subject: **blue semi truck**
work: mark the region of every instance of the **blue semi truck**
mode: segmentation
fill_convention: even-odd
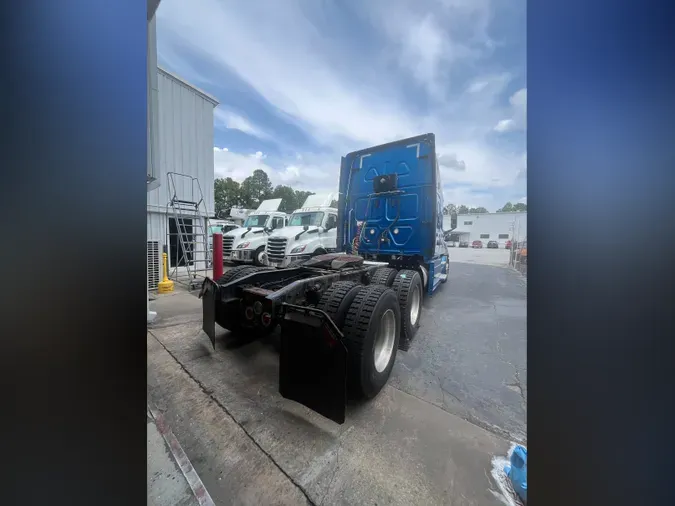
[[[367,260],[385,262],[392,269],[412,269],[419,272],[427,293],[431,295],[443,282],[447,281],[449,260],[448,250],[444,240],[443,219],[443,196],[439,167],[436,155],[434,134],[427,134],[351,153],[342,159],[339,183],[338,250],[360,255]],[[451,227],[456,229],[456,213]]]
[[[280,346],[279,390],[284,397],[300,403],[338,423],[344,423],[347,397],[369,399],[375,397],[387,382],[399,350],[408,350],[420,325],[424,295],[433,293],[448,277],[448,251],[442,236],[443,198],[433,133],[347,154],[342,160],[339,183],[338,219],[336,225],[338,253],[324,254],[281,268],[242,266],[228,270],[219,280],[205,279],[200,294],[203,310],[203,328],[215,348],[216,324],[232,332],[260,338],[281,327]],[[330,230],[307,228],[304,233],[323,234]],[[456,215],[452,215],[452,228],[456,228]]]

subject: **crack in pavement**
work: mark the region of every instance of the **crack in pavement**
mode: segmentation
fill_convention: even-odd
[[[331,489],[339,468],[339,454],[341,445],[340,443],[336,449],[335,459],[335,463],[331,478],[327,487],[326,491],[323,496],[320,502],[320,506],[322,506]]]
[[[483,421],[467,412],[463,414],[452,412],[437,404],[401,389],[391,384],[387,384],[386,386],[403,393],[443,411],[449,415],[458,417],[467,422],[483,430],[508,441],[524,442],[524,440],[522,435],[511,433],[505,429],[502,428]],[[451,395],[449,392],[445,392]]]
[[[209,398],[214,401],[244,433],[248,438],[272,463],[305,497],[308,502],[311,506],[317,506],[308,493],[295,479],[290,476],[272,456],[269,452],[264,449],[246,429],[218,399],[213,395],[212,390],[208,389],[205,385],[187,370],[184,366],[150,329],[148,332],[173,359],[179,366],[199,387]]]
[[[518,370],[514,368],[515,369],[516,385],[519,390],[523,404],[526,406],[527,405],[527,401],[524,394],[524,390],[521,382]]]
[[[447,405],[446,404],[445,398],[445,394],[447,394],[454,398],[458,402],[463,405],[463,402],[456,395],[449,391],[445,389],[444,388],[442,384],[442,380],[438,375],[437,378],[439,382],[439,386],[442,393],[442,398],[443,406]]]

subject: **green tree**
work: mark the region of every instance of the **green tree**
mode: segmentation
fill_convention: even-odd
[[[513,207],[514,207],[512,203],[511,202],[507,202],[502,208],[497,210],[497,212],[512,212],[514,211]]]
[[[450,204],[445,205],[443,208],[443,215],[449,215],[453,212],[457,212],[457,209],[455,205],[450,203]]]
[[[261,202],[267,199],[271,196],[273,189],[272,184],[266,172],[261,169],[256,169],[251,176],[247,177],[241,184],[241,196],[242,204],[248,208],[257,208]]]
[[[217,218],[222,219],[229,216],[229,209],[240,206],[240,184],[229,177],[227,178],[217,178],[214,182],[214,210]]]
[[[282,185],[277,185],[272,194],[271,198],[281,198],[282,200],[279,210],[286,213],[290,213],[297,209],[301,204],[297,200],[296,191],[292,188],[288,186]]]
[[[521,203],[516,203],[515,205],[510,202],[507,202],[502,208],[497,210],[497,212],[526,212],[527,210],[527,204]]]
[[[457,212],[459,214],[469,214],[469,209],[468,207],[464,205],[460,205],[459,207],[458,205]]]
[[[488,213],[487,209],[483,207],[478,207],[476,208],[470,208],[468,214],[479,214]]]

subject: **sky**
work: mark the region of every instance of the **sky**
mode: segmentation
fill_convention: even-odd
[[[526,101],[525,0],[162,0],[157,13],[158,61],[161,66],[217,98],[220,104],[214,111],[214,164],[216,177],[231,177],[240,182],[258,168],[265,169],[274,185],[281,184],[317,192],[336,191],[341,156],[352,151],[424,133],[435,133],[445,202],[495,210],[507,202],[526,202]]]

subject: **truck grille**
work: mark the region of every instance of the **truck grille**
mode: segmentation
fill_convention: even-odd
[[[276,262],[282,261],[285,255],[285,251],[287,243],[287,238],[270,237],[267,244],[267,248],[268,260]]]
[[[223,253],[224,255],[228,255],[231,253],[234,240],[234,237],[230,236],[224,236],[222,240],[223,244]]]

